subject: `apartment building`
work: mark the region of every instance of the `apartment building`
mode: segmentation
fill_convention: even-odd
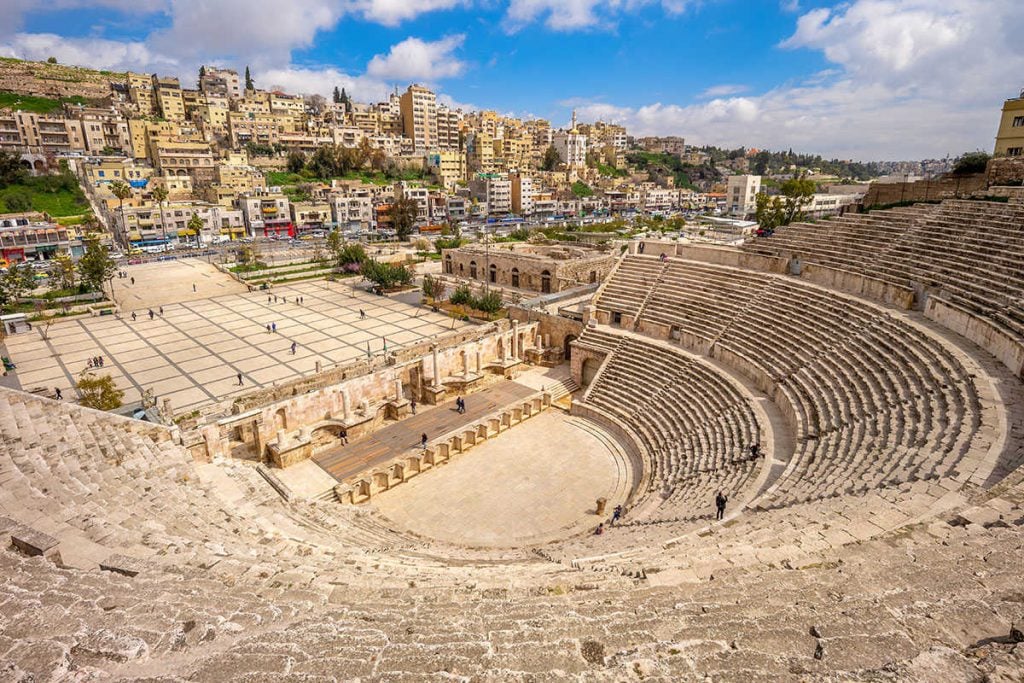
[[[425,153],[430,149],[438,146],[438,127],[436,95],[428,89],[419,85],[410,85],[400,99],[400,110],[404,136],[412,141],[413,149],[418,152]]]
[[[469,183],[470,196],[479,203],[486,206],[486,214],[491,215],[504,215],[512,212],[512,181],[507,177],[493,176],[495,177],[479,177],[472,179]]]
[[[1012,156],[1017,157],[1024,156],[1024,90],[1022,90],[1019,97],[1006,100],[1002,109],[999,126],[996,138],[994,153],[997,156]]]
[[[438,105],[436,111],[437,122],[436,126],[437,132],[435,147],[440,150],[458,150],[460,146],[460,137],[463,115],[461,111],[451,109],[443,105]]]
[[[169,121],[184,122],[186,118],[185,104],[179,79],[172,77],[160,77],[155,74],[152,78],[153,88],[157,110],[163,118]]]
[[[309,232],[326,230],[332,218],[332,206],[326,202],[292,202],[290,206],[290,213],[295,235],[301,235]]]
[[[136,163],[135,159],[127,158],[108,158],[85,163],[80,166],[82,176],[89,186],[96,188],[118,181],[126,182],[133,188],[146,188],[153,174],[153,167]]]
[[[57,115],[47,115],[24,111],[0,110],[0,150],[41,154],[54,154],[88,151],[87,140],[81,121]]]
[[[374,205],[373,198],[369,191],[361,190],[356,190],[345,193],[331,193],[329,200],[333,220],[341,229],[356,229],[366,230],[374,228]]]
[[[761,180],[760,175],[731,175],[727,178],[726,201],[727,211],[734,216],[743,217],[753,214],[756,209],[756,196],[760,192]]]
[[[455,188],[458,183],[466,181],[466,156],[458,151],[440,151],[431,153],[427,157],[427,168],[442,186],[449,191]]]
[[[682,157],[686,151],[685,139],[677,136],[665,136],[663,137],[641,137],[636,140],[636,144],[647,151],[657,153],[664,153]]]
[[[238,204],[250,235],[261,237],[280,236],[294,236],[294,228],[292,223],[289,200],[286,196],[278,192],[267,190],[243,194],[239,196]]]
[[[112,108],[107,109],[90,107],[68,107],[69,118],[76,118],[80,121],[87,151],[92,154],[101,154],[112,151],[128,154],[132,153],[132,142],[127,120],[116,110]]]
[[[241,97],[241,81],[237,72],[230,69],[223,69],[211,66],[204,66],[202,75],[199,80],[199,87],[204,93],[209,94],[221,95],[228,98],[236,98]]]
[[[49,259],[62,251],[78,257],[81,253],[81,243],[67,228],[45,220],[41,214],[34,213],[23,213],[0,214],[0,258],[10,263]]]
[[[162,138],[152,142],[153,156],[153,164],[160,175],[191,175],[194,184],[214,181],[216,176],[216,166],[213,154],[208,143],[182,140],[173,140]]]
[[[533,182],[531,178],[518,173],[510,175],[511,185],[511,212],[519,216],[529,216],[533,215],[535,209],[534,204],[534,197]]]
[[[396,184],[394,195],[396,198],[411,199],[417,202],[418,208],[417,222],[426,222],[430,220],[429,203],[429,192],[426,188],[412,185],[404,181]]]

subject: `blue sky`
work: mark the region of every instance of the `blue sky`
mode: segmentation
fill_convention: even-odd
[[[845,158],[882,159],[937,157],[991,147],[1001,101],[1024,88],[1024,52],[1018,45],[1024,30],[1024,4],[1016,0],[855,0],[841,4],[800,0],[217,0],[53,0],[45,6],[33,0],[0,0],[0,15],[12,18],[0,28],[0,54],[40,60],[55,54],[62,62],[178,75],[189,82],[201,62],[244,68],[249,63],[259,87],[280,86],[290,91],[329,93],[334,84],[342,85],[358,99],[371,102],[412,81],[427,83],[456,105],[567,122],[574,106],[582,119],[624,122],[635,134],[677,134],[695,143],[794,149]]]

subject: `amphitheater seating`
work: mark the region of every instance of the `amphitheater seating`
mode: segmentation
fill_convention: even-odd
[[[633,307],[640,312],[637,328],[663,331],[664,336],[674,336],[736,368],[768,393],[792,419],[797,447],[787,471],[760,500],[761,507],[782,506],[830,496],[857,493],[922,479],[961,477],[960,464],[966,460],[974,467],[985,444],[977,438],[983,417],[974,383],[958,358],[930,336],[880,309],[783,277],[673,259],[663,262],[649,256],[625,256],[633,280],[645,269],[658,296],[633,288]],[[619,373],[617,391],[633,383],[644,394],[645,380]],[[597,301],[597,310],[611,310],[619,304]],[[635,367],[649,366],[650,361],[639,361]],[[638,302],[650,301],[641,311]]]
[[[838,217],[817,223],[799,223],[779,229],[772,237],[756,239],[744,248],[749,251],[775,256],[799,256],[802,261],[858,273],[904,287],[919,286],[935,296],[983,317],[1019,341],[1024,342],[1024,210],[1020,205],[968,200],[945,200],[938,206],[926,205]]]
[[[649,458],[650,474],[649,492],[658,491],[663,499],[655,512],[645,513],[645,519],[654,520],[711,515],[716,490],[727,490],[731,495],[742,491],[756,474],[757,468],[749,456],[748,446],[760,442],[760,429],[754,411],[739,391],[720,375],[700,361],[682,355],[673,349],[632,336],[616,336],[600,330],[587,330],[577,343],[614,352],[586,395],[585,402],[620,420],[638,435]],[[643,507],[642,498],[633,507]]]

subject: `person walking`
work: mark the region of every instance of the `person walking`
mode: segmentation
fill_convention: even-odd
[[[613,524],[619,521],[622,515],[623,509],[621,505],[616,505],[613,511],[612,522]]]
[[[98,356],[97,355],[97,359],[99,367],[104,367],[104,359],[102,355]]]
[[[137,320],[137,316],[135,312],[133,311],[131,315],[132,320],[133,322]]]
[[[411,413],[412,415],[416,415],[417,403],[415,399],[416,398],[412,398],[410,402]]]
[[[149,308],[148,313],[150,320],[153,320],[155,316],[155,314],[153,310]]]
[[[55,387],[55,400],[62,400],[62,393],[60,388],[59,387]]]
[[[192,286],[194,294],[196,291],[197,293],[197,288],[196,283],[193,283]]]
[[[237,378],[237,382],[238,386],[243,386],[243,377],[241,372],[238,372],[236,376]]]
[[[421,436],[421,447],[426,450],[428,438],[426,433],[422,433]]]
[[[366,315],[363,309],[359,309],[360,317],[360,319],[365,319]]]
[[[724,517],[726,506],[728,499],[720,490],[716,496],[715,500],[716,510],[716,520],[722,520]]]
[[[297,343],[293,341],[291,344],[291,354],[294,355],[296,354]]]
[[[272,303],[272,299],[273,299],[272,295],[268,295],[268,304]]]
[[[267,323],[266,328],[267,333],[271,333],[271,325]]]
[[[271,325],[272,332],[276,334],[277,330],[276,322],[273,322]]]
[[[133,277],[131,277],[130,280],[131,285],[134,285],[135,283],[135,278]]]
[[[159,309],[159,315],[162,316],[164,315],[164,310],[162,306],[160,306]]]

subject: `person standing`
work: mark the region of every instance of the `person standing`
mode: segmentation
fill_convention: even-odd
[[[193,283],[192,286],[194,294],[196,291],[197,293],[197,288],[196,283]]]
[[[55,399],[58,400],[62,400],[62,393],[60,388],[59,387],[55,387]]]
[[[412,398],[410,402],[411,413],[412,415],[416,415],[417,403],[415,399],[416,398]]]
[[[294,340],[291,344],[291,354],[294,355],[296,354],[297,344]]]
[[[236,376],[237,376],[237,382],[238,386],[243,386],[243,377],[241,372],[238,372]]]
[[[421,447],[426,450],[428,438],[426,433],[422,433],[421,436]]]
[[[276,334],[277,330],[276,322],[273,322],[271,325],[272,332]]]
[[[716,510],[716,520],[722,520],[724,517],[726,506],[728,499],[720,490],[716,496],[715,500]]]

